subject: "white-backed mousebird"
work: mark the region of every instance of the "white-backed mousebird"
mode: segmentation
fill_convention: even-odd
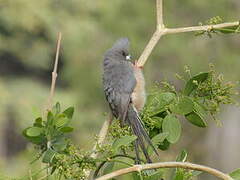
[[[138,67],[130,61],[129,48],[129,42],[127,38],[121,38],[115,42],[111,49],[110,49],[105,53],[103,66],[104,70],[103,75],[103,83],[105,95],[110,107],[111,111],[115,118],[120,120],[121,126],[129,125],[132,131],[137,137],[135,144],[136,156],[138,163],[140,159],[139,154],[139,147],[141,148],[147,161],[150,163],[151,161],[146,148],[144,141],[151,146],[154,150],[157,155],[158,154],[151,141],[148,134],[145,129],[143,124],[140,118],[139,113],[144,106],[146,98],[145,89],[145,82],[143,74],[142,69]]]

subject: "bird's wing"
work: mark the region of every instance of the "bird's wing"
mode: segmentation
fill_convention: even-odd
[[[125,62],[119,62],[111,63],[110,67],[105,68],[104,71],[104,89],[106,96],[107,100],[114,115],[114,116],[118,118],[124,122],[130,101],[131,95],[136,85],[136,81],[133,70],[133,64],[127,61],[123,61]]]

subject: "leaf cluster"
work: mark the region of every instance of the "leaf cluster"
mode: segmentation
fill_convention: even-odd
[[[235,94],[234,89],[234,84],[230,82],[225,82],[222,75],[216,73],[213,69],[207,72],[203,72],[196,75],[192,76],[190,70],[186,67],[186,71],[190,76],[189,78],[185,79],[178,75],[177,77],[185,81],[185,86],[177,92],[175,87],[166,82],[161,83],[161,85],[158,85],[148,97],[146,106],[142,114],[142,118],[156,147],[162,150],[167,150],[171,144],[176,143],[180,138],[182,129],[180,119],[184,118],[185,119],[192,124],[198,127],[205,128],[208,124],[207,120],[210,118],[216,120],[217,114],[220,110],[221,105],[226,104],[235,104],[234,97]]]

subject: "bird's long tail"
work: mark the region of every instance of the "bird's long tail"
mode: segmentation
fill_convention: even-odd
[[[139,152],[138,147],[140,146],[141,150],[142,148],[143,153],[146,158],[149,164],[150,163],[152,162],[150,158],[144,143],[144,139],[145,140],[147,144],[151,146],[156,154],[159,155],[157,151],[153,145],[149,136],[145,129],[143,124],[136,109],[134,108],[132,104],[130,104],[129,107],[126,118],[127,122],[130,126],[133,132],[137,137],[137,139],[135,143],[135,146],[137,161],[141,160],[139,158]]]

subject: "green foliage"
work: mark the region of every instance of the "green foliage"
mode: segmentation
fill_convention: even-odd
[[[145,124],[149,131],[149,133],[152,138],[159,135],[163,133],[168,133],[168,135],[158,143],[158,148],[162,150],[167,150],[170,144],[174,144],[179,140],[181,133],[181,124],[179,118],[181,116],[185,118],[189,122],[194,125],[202,128],[207,127],[207,121],[211,116],[213,120],[217,120],[216,116],[220,110],[220,106],[224,104],[235,104],[234,98],[235,92],[234,88],[234,84],[230,82],[225,82],[222,75],[215,72],[212,65],[210,65],[210,71],[197,74],[198,75],[191,76],[191,72],[188,67],[185,67],[185,71],[190,77],[187,79],[182,78],[179,74],[177,77],[185,82],[185,85],[182,90],[176,91],[176,88],[167,82],[163,82],[155,87],[153,91],[148,97],[146,105],[142,114],[142,118]],[[215,121],[218,123],[220,121]]]
[[[41,160],[45,163],[51,163],[54,157],[57,153],[63,153],[66,149],[66,148],[69,144],[69,142],[67,138],[66,139],[66,134],[73,131],[73,128],[69,126],[70,121],[72,118],[74,110],[72,106],[61,113],[60,104],[58,103],[54,106],[52,111],[48,111],[47,115],[47,119],[44,121],[42,117],[37,118],[34,123],[32,127],[29,127],[24,130],[23,129],[23,134],[28,140],[34,144],[36,144],[41,149],[43,156],[43,160]]]
[[[240,180],[240,169],[237,169],[235,170],[229,174],[234,180]]]
[[[97,144],[95,152],[84,152],[83,150],[76,148],[68,137],[68,133],[73,131],[73,128],[68,125],[73,116],[74,110],[71,106],[62,112],[59,102],[47,114],[46,120],[41,117],[37,118],[32,126],[25,129],[23,133],[25,137],[39,148],[41,153],[38,159],[41,158],[43,163],[47,163],[47,167],[51,169],[51,174],[55,173],[58,178],[73,179],[86,179],[86,171],[95,170],[94,178],[108,173],[121,167],[131,167],[136,161],[133,143],[137,137],[132,134],[129,126],[121,127],[119,121],[115,120],[110,127],[108,138],[108,142],[102,145]],[[181,136],[182,128],[180,116],[184,117],[192,124],[199,127],[207,127],[207,119],[211,117],[215,118],[219,109],[222,104],[230,104],[234,103],[233,98],[233,84],[224,82],[222,76],[218,75],[212,70],[192,76],[189,69],[185,68],[190,77],[185,80],[185,86],[177,92],[175,87],[166,82],[161,83],[161,85],[157,85],[154,90],[149,96],[145,107],[141,115],[144,123],[155,147],[161,150],[167,150],[171,144],[177,143]],[[148,170],[141,172],[132,174],[132,178],[136,180],[140,180],[144,179],[153,180],[161,178],[167,174],[166,170]],[[174,180],[189,180],[201,173],[199,172],[177,168],[172,176]],[[177,161],[185,162],[187,158],[187,153],[184,149],[177,158]],[[150,155],[153,155],[153,150],[150,146],[146,149]],[[93,159],[91,153],[97,153],[98,157]],[[238,171],[232,174],[237,177]],[[146,161],[141,159],[142,164]],[[182,78],[178,75],[181,80]],[[143,157],[142,153],[140,156]]]
[[[174,115],[170,114],[165,117],[163,121],[162,128],[163,133],[168,133],[168,136],[165,138],[169,141],[168,142],[172,143],[176,143],[180,137],[181,133],[181,125],[179,121]]]
[[[113,151],[117,151],[121,146],[127,146],[137,139],[137,136],[124,136],[119,139],[116,139],[112,145]]]

